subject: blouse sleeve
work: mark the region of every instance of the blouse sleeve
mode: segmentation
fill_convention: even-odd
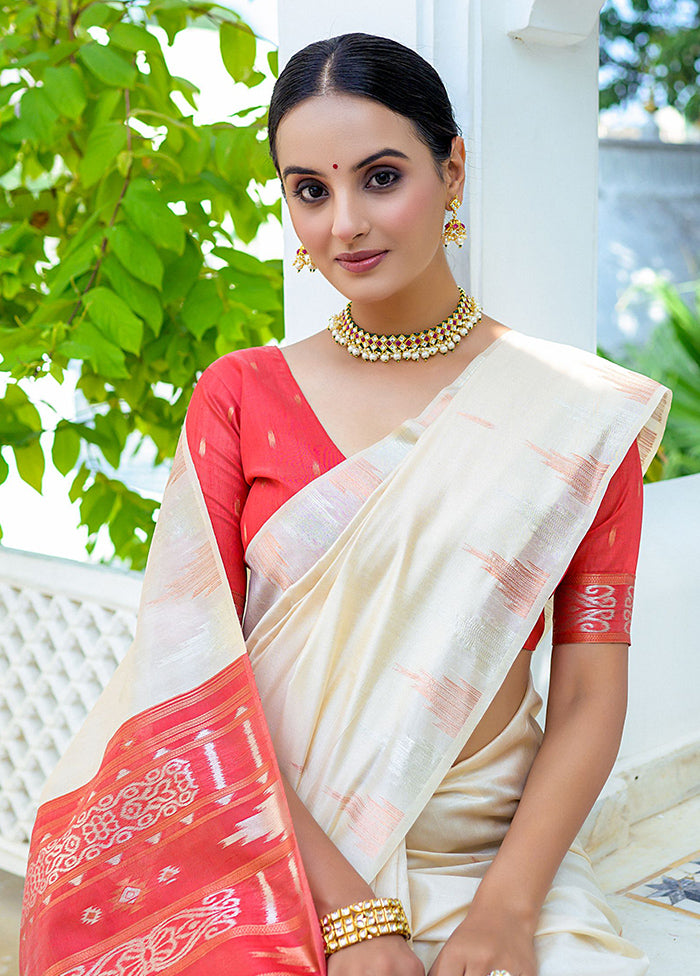
[[[228,355],[217,361],[205,370],[196,386],[189,406],[185,425],[187,440],[239,617],[243,616],[247,581],[240,527],[240,517],[249,488],[244,475],[241,459],[240,434],[241,375],[235,355]]]
[[[641,462],[635,441],[610,481],[593,523],[576,551],[568,568],[554,595],[553,643],[629,643],[635,577],[641,529],[643,496]]]

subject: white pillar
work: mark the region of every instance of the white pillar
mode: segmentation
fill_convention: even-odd
[[[598,0],[433,0],[353,0],[279,0],[281,62],[312,40],[354,30],[390,36],[414,48],[434,64],[445,81],[465,135],[469,158],[467,215],[471,247],[455,257],[456,277],[481,299],[486,312],[510,326],[535,335],[562,340],[590,349],[595,347],[597,198],[597,26]],[[317,275],[298,275],[290,266],[298,243],[287,225],[285,236],[285,294],[288,338],[295,339],[319,330],[345,300]]]
[[[534,0],[471,0],[467,62],[472,122],[470,145],[472,168],[470,204],[474,237],[481,246],[471,251],[471,280],[488,313],[510,326],[528,333],[594,349],[596,302],[598,50],[597,15],[601,3],[581,0]]]

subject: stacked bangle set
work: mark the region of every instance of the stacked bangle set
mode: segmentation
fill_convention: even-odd
[[[377,898],[356,903],[334,911],[321,917],[320,921],[325,947],[326,957],[343,948],[373,938],[390,934],[399,934],[408,940],[411,936],[409,924],[401,902],[395,898]]]

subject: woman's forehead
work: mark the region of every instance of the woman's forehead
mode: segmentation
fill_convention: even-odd
[[[333,162],[356,162],[373,153],[383,146],[392,146],[409,156],[424,148],[410,120],[372,99],[353,95],[329,93],[305,99],[289,111],[280,122],[277,134],[277,152],[281,169],[290,164],[302,165],[301,155],[305,164],[312,159],[333,154]]]

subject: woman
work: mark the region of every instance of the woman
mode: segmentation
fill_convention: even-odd
[[[456,287],[442,240],[461,236],[456,212],[465,187],[465,153],[444,88],[434,70],[411,50],[385,39],[355,33],[310,45],[293,57],[277,81],[270,109],[269,141],[300,246],[300,264],[318,268],[352,303],[327,329],[295,345],[234,352],[207,369],[195,392],[151,552],[135,644],[47,787],[34,836],[23,922],[23,973],[188,972],[309,973],[327,970],[331,976],[449,976],[643,975],[644,954],[621,938],[575,836],[611,769],[624,717],[629,623],[641,514],[641,475],[660,439],[670,396],[653,382],[568,347],[526,338],[489,318]],[[530,681],[529,657],[544,628],[544,606],[554,593],[554,650],[545,737],[533,719],[540,703]]]

